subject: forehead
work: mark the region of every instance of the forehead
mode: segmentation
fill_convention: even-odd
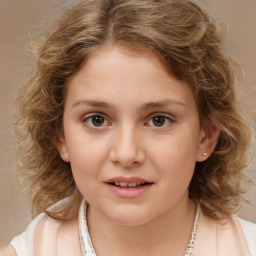
[[[122,48],[112,46],[103,48],[96,52],[90,54],[77,73],[70,78],[67,82],[67,90],[68,98],[74,98],[83,100],[83,98],[90,100],[90,98],[102,101],[110,101],[113,103],[119,99],[121,99],[128,104],[136,104],[155,101],[163,101],[170,100],[180,102],[185,105],[189,103],[194,103],[193,94],[188,84],[184,81],[177,79],[159,59],[156,55],[151,52],[135,52]]]
[[[125,61],[128,65],[128,61],[133,62],[139,65],[140,63],[144,62],[143,65],[147,62],[153,64],[173,76],[176,76],[172,71],[172,67],[166,64],[166,62],[161,54],[157,51],[155,51],[144,46],[136,45],[131,45],[124,43],[116,44],[108,44],[95,47],[92,51],[88,53],[85,59],[78,70],[75,75],[80,72],[83,68],[87,67],[87,69],[95,64],[96,66],[100,64],[104,65],[104,62],[108,64],[110,60],[114,65],[114,61],[121,61],[125,59]]]

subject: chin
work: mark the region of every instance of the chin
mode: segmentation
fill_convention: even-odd
[[[118,225],[125,226],[134,227],[143,225],[147,223],[148,221],[144,218],[135,218],[132,216],[128,216],[121,218],[111,219],[111,221]]]
[[[125,209],[121,211],[115,210],[116,211],[111,213],[107,216],[106,217],[112,222],[119,225],[128,226],[140,226],[147,223],[151,221],[153,217],[148,214],[149,211],[145,212],[134,211],[133,209]]]

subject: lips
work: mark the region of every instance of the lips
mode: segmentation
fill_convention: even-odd
[[[136,187],[148,184],[149,183],[143,182],[121,182],[118,181],[114,182],[109,183],[116,186],[125,187]]]
[[[142,178],[136,177],[124,177],[120,176],[118,177],[114,177],[107,180],[104,182],[106,183],[117,186],[124,187],[134,187],[141,186],[149,184],[153,184],[153,182]]]
[[[116,177],[109,179],[104,182],[110,190],[113,193],[117,196],[123,198],[132,198],[140,196],[142,194],[150,189],[154,183],[151,181],[137,177]]]

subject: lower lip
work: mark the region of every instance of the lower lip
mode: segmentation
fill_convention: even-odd
[[[112,192],[117,196],[123,198],[134,198],[139,196],[150,189],[151,188],[153,184],[149,184],[141,186],[135,187],[121,187],[110,184],[109,183],[105,183]]]

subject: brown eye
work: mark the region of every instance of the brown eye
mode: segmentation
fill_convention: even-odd
[[[166,118],[162,116],[156,116],[154,117],[153,117],[152,121],[155,126],[160,127],[164,125],[165,124]]]
[[[170,117],[166,115],[163,115],[159,114],[161,115],[156,115],[151,118],[147,123],[147,126],[156,127],[164,127],[168,125],[173,122],[173,119]]]
[[[94,127],[101,127],[109,125],[109,123],[103,116],[99,115],[92,115],[88,117],[83,120],[83,122],[87,123],[89,126]]]
[[[94,126],[101,126],[104,122],[104,118],[101,116],[96,116],[92,117],[92,122]]]

